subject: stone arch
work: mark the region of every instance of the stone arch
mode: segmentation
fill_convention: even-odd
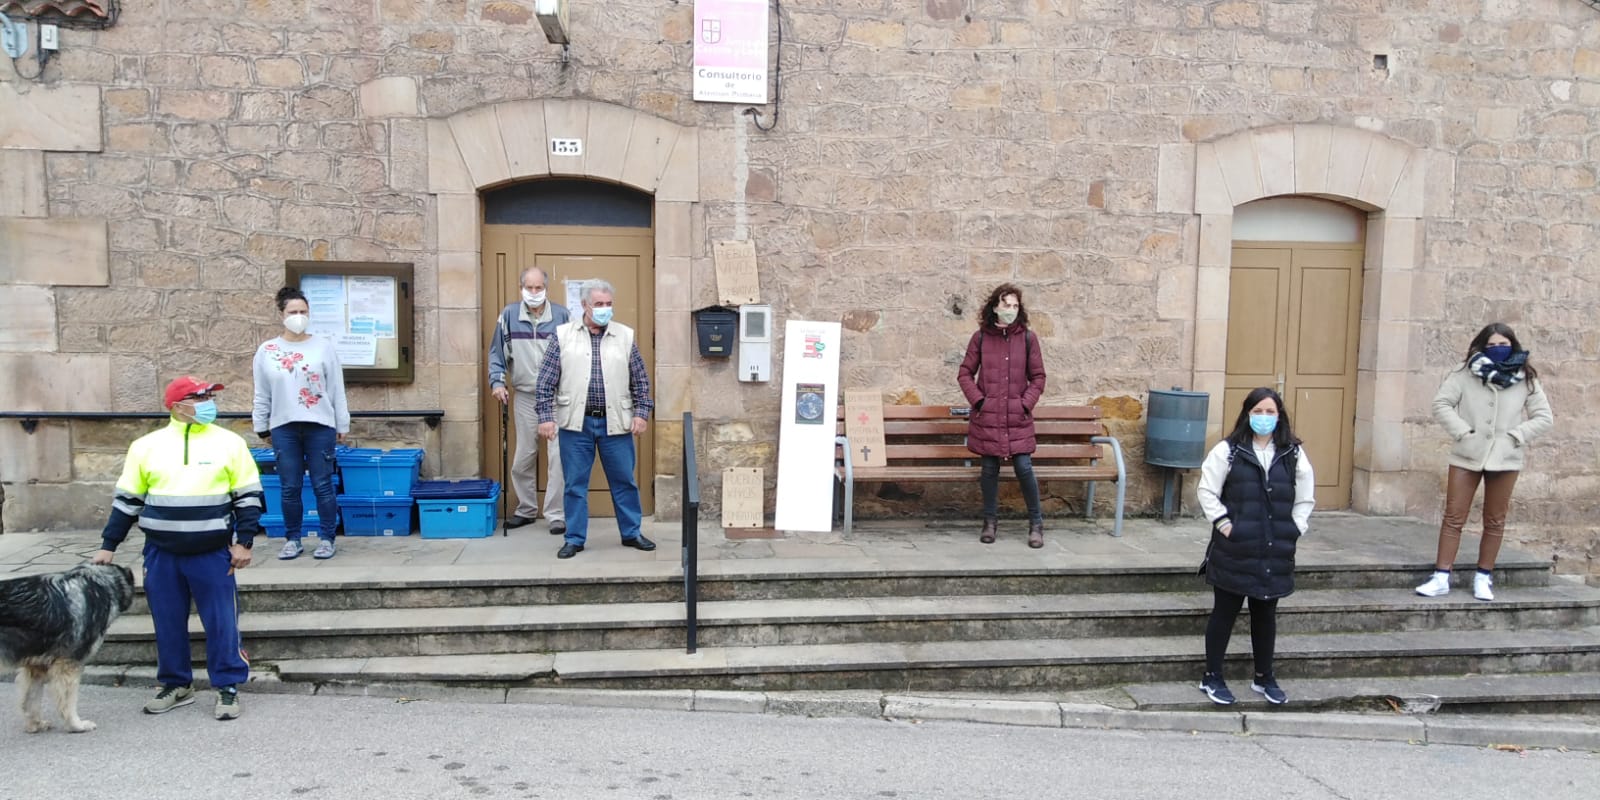
[[[686,409],[690,371],[691,242],[700,240],[691,208],[699,199],[699,130],[621,106],[583,99],[537,99],[496,103],[428,121],[427,183],[434,225],[428,237],[436,252],[435,321],[441,407],[446,411],[442,440],[443,468],[450,475],[474,474],[482,422],[478,394],[484,390],[480,349],[481,209],[478,191],[520,180],[559,176],[615,182],[653,195],[657,346],[654,382],[658,420],[675,420]],[[581,155],[551,155],[550,139],[581,139]],[[670,423],[651,427],[659,441],[675,429]],[[658,502],[657,517],[675,513]],[[419,272],[419,290],[429,288]]]
[[[1359,352],[1352,503],[1357,510],[1372,513],[1405,513],[1408,460],[1404,422],[1408,408],[1426,399],[1407,398],[1408,380],[1416,362],[1410,355],[1418,333],[1412,308],[1412,275],[1422,258],[1426,191],[1430,152],[1376,132],[1321,124],[1293,124],[1246,130],[1195,146],[1194,201],[1200,224],[1196,286],[1194,386],[1220,399],[1225,382],[1233,215],[1235,207],[1262,198],[1284,195],[1307,195],[1340,201],[1368,212]],[[1212,430],[1220,430],[1228,411],[1215,402],[1210,409]]]

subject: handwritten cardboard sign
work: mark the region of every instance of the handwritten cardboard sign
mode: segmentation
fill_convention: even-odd
[[[728,468],[722,472],[722,527],[727,528],[761,528],[764,524],[764,470],[760,468]]]
[[[852,465],[858,467],[887,467],[882,395],[878,389],[864,390],[844,390],[845,414],[845,430],[850,443]]]
[[[719,300],[724,306],[759,303],[759,278],[753,241],[714,241],[713,248]]]

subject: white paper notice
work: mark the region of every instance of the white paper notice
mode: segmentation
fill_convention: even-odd
[[[566,305],[574,322],[583,320],[582,291],[589,279],[569,279],[564,281],[566,300]]]
[[[342,367],[372,367],[376,365],[376,351],[377,337],[369,334],[342,334],[334,337],[337,355]]]
[[[344,280],[341,276],[307,275],[301,278],[300,289],[306,296],[310,311],[309,332],[330,337],[336,337],[345,332],[345,309],[346,305]]]
[[[373,276],[349,276],[348,281],[348,294],[349,332],[355,334],[368,334],[378,338],[395,338],[397,334],[396,327],[396,298],[395,279],[391,277]]]

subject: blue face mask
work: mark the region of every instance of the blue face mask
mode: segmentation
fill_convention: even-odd
[[[591,316],[594,323],[599,326],[607,326],[612,319],[614,310],[612,307],[595,307],[591,309]]]
[[[1277,427],[1278,419],[1277,415],[1263,414],[1250,414],[1249,419],[1250,427],[1255,434],[1265,436],[1273,433]]]
[[[1484,355],[1497,364],[1503,362],[1512,355],[1513,349],[1511,345],[1493,345],[1484,348]]]
[[[194,403],[194,409],[193,416],[197,424],[203,425],[207,425],[215,421],[218,415],[218,410],[214,400],[205,400]]]

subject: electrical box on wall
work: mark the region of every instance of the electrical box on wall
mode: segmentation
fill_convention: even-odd
[[[771,380],[772,359],[773,325],[771,305],[766,304],[748,304],[739,306],[739,348],[738,379],[744,382],[764,382]]]

